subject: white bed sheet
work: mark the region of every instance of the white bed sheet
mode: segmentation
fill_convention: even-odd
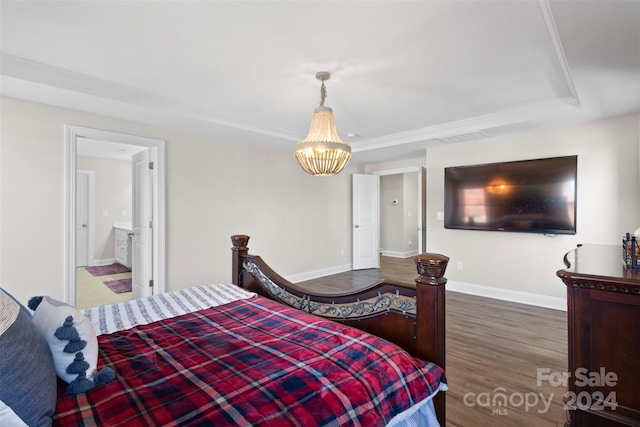
[[[229,303],[238,300],[253,297],[257,295],[232,284],[217,284],[194,287],[163,294],[155,295],[113,304],[90,308],[81,311],[90,320],[94,327],[97,335],[107,334],[154,322]]]
[[[438,392],[445,392],[447,389],[447,384],[441,383],[438,390],[430,396],[403,412],[397,415],[388,423],[386,427],[441,427],[436,416],[435,408],[433,403],[433,399]]]

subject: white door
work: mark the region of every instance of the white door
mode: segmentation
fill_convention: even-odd
[[[426,182],[426,168],[422,165],[418,171],[418,247],[419,253],[426,253]]]
[[[90,220],[89,213],[89,174],[77,172],[76,177],[76,263],[76,267],[83,267],[89,265],[89,224]]]
[[[352,210],[353,214],[352,229],[353,233],[352,237],[353,245],[353,269],[379,268],[379,176],[375,175],[353,174],[352,179]]]
[[[150,149],[146,149],[132,156],[132,165],[133,194],[132,211],[132,296],[136,298],[151,295],[153,291],[152,260],[153,251],[152,232],[152,185],[150,160],[151,156]]]

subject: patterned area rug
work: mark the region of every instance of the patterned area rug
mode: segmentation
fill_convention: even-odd
[[[119,294],[133,291],[132,290],[132,278],[125,278],[127,279],[121,279],[102,282],[113,292]]]
[[[122,265],[118,263],[114,263],[110,265],[100,266],[94,266],[86,267],[87,271],[94,276],[99,276],[110,275],[129,272],[131,271],[131,269]]]

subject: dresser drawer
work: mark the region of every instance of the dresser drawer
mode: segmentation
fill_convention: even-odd
[[[115,261],[127,267],[131,267],[131,261],[132,257],[131,250],[131,241],[130,232],[127,230],[119,228],[114,228],[115,232],[114,247],[114,257]]]

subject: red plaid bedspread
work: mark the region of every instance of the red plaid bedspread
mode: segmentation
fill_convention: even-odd
[[[263,298],[252,298],[99,337],[100,353],[97,367],[110,366],[116,373],[116,379],[85,394],[73,396],[66,393],[64,383],[59,382],[57,410],[53,425],[74,426],[258,426],[383,426],[395,415],[432,394],[444,378],[442,368],[413,359],[390,343],[355,329],[300,312]]]

